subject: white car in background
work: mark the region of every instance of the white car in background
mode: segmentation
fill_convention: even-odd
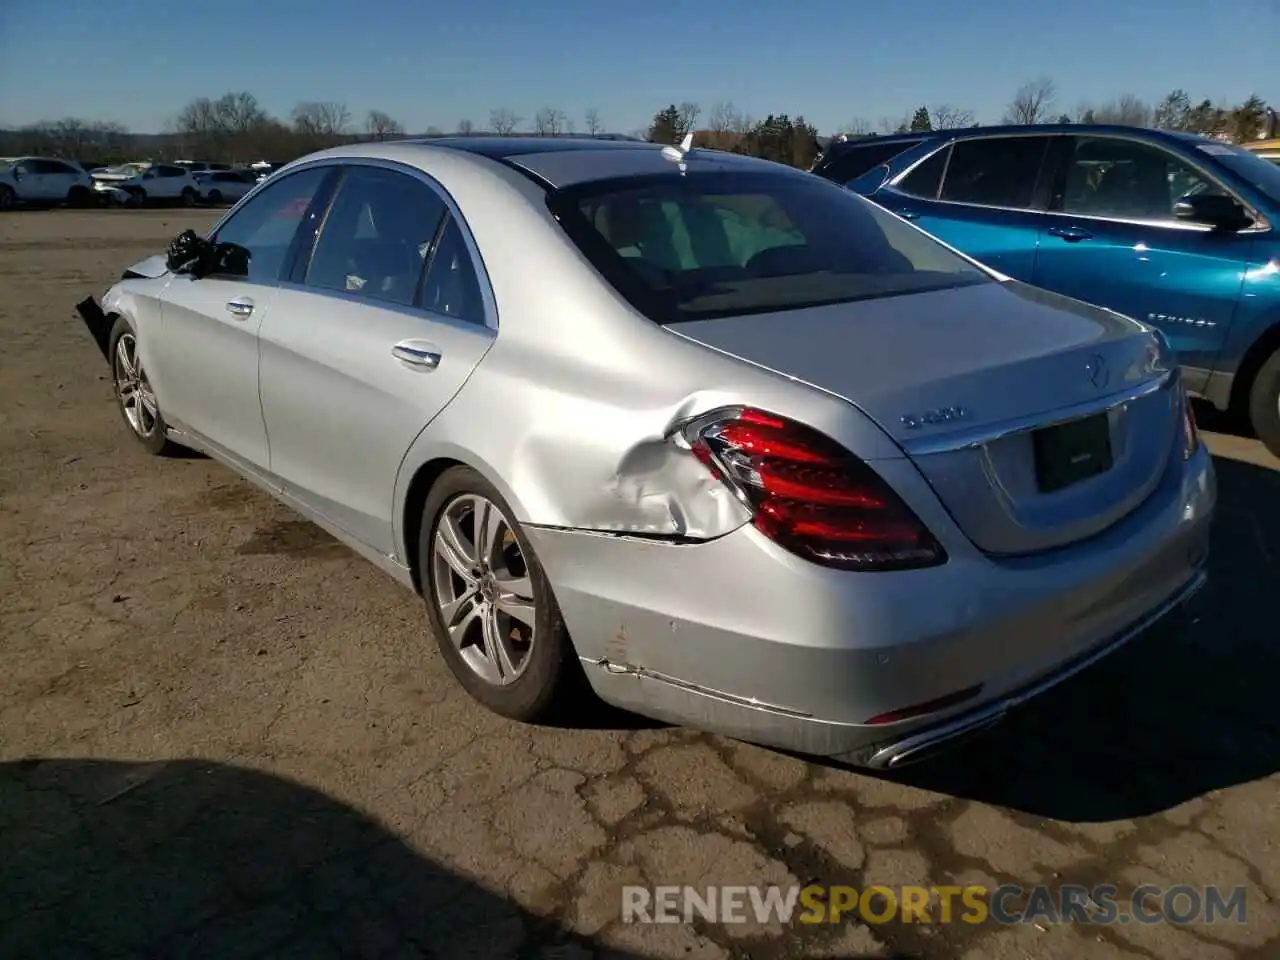
[[[27,156],[11,158],[0,158],[0,210],[9,210],[19,203],[30,206],[51,206],[64,203],[76,206],[85,206],[93,199],[92,182],[88,174],[73,164],[59,159]]]
[[[193,175],[199,187],[201,200],[206,203],[218,205],[237,202],[257,184],[257,178],[252,171],[221,170],[215,171],[197,172]]]
[[[200,197],[200,188],[192,173],[182,166],[144,162],[137,162],[118,165],[93,174],[94,190],[109,202],[138,207],[153,201],[178,202],[185,206],[193,206]]]

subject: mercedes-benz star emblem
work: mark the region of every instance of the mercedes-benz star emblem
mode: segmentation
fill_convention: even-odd
[[[1096,354],[1089,359],[1086,369],[1089,379],[1095,388],[1102,389],[1107,385],[1109,378],[1109,373],[1106,362],[1103,356]]]

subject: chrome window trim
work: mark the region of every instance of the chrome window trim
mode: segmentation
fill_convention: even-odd
[[[1033,132],[1009,133],[957,137],[945,140],[938,148],[921,157],[886,184],[895,188],[918,167],[940,151],[963,141],[1001,139],[1013,137],[1083,137],[1115,139],[1150,146],[1174,155],[1211,182],[1216,184],[1241,204],[1255,223],[1237,234],[1252,235],[1269,232],[1272,226],[1266,217],[1217,176],[1197,162],[1173,151],[1163,143],[1113,132],[1097,133]],[[1206,233],[1212,232],[1214,228],[1210,226],[1173,220],[1151,220],[1109,217],[1030,207],[1023,208],[976,204],[942,199],[936,195],[931,198],[901,190],[903,196],[951,206],[1025,214],[1039,214],[1101,222]],[[947,165],[939,182],[939,191],[945,180],[951,160],[949,156]]]
[[[434,191],[443,202],[448,213],[458,224],[476,275],[484,306],[483,324],[447,317],[472,329],[482,327],[495,331],[499,330],[499,317],[496,300],[488,270],[470,228],[457,203],[439,181],[419,168],[396,161],[379,158],[340,156],[298,161],[282,169],[254,187],[214,225],[210,232],[211,237],[244,205],[269,185],[279,182],[289,176],[314,168],[363,166],[379,168],[407,175]],[[414,315],[437,321],[441,315],[424,309],[364,298],[353,301],[404,310]],[[304,290],[319,295],[333,294],[342,295],[342,291],[328,291],[280,280],[276,285],[284,288]],[[325,218],[329,215],[326,207]]]
[[[1051,414],[1041,414],[934,437],[927,436],[903,441],[901,445],[909,456],[926,456],[953,452],[980,447],[1006,438],[1083,419],[1135,401],[1151,394],[1171,387],[1179,381],[1177,369],[1170,369],[1137,386],[1065,408]]]

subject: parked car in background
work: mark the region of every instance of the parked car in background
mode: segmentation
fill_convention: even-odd
[[[195,205],[200,195],[200,188],[190,172],[182,166],[145,162],[136,162],[110,167],[93,175],[94,189],[110,202],[139,207],[151,202],[177,202],[185,206]]]
[[[642,713],[776,746],[892,768],[997,721],[1012,707],[1113,651],[1202,586],[1216,491],[1211,457],[1198,438],[1173,355],[1153,327],[998,276],[858,196],[800,171],[750,157],[638,142],[480,136],[344,146],[289,164],[222,218],[207,240],[185,232],[164,255],[134,265],[103,299],[78,306],[109,360],[122,420],[140,447],[158,454],[174,443],[201,448],[297,508],[425,598],[433,634],[458,682],[493,711],[533,721],[578,702],[582,674],[603,699]]]
[[[75,206],[84,206],[94,199],[91,179],[87,173],[70,162],[54,158],[26,156],[0,159],[0,210],[8,210],[19,204],[30,206],[52,206],[64,203]]]
[[[255,175],[257,182],[261,182],[265,180],[286,164],[281,163],[264,161],[258,161],[249,165],[248,169]]]
[[[200,197],[203,202],[214,204],[233,203],[239,200],[258,183],[258,178],[249,170],[226,170],[199,172],[193,174],[200,191]]]
[[[174,165],[183,167],[193,173],[216,171],[227,171],[233,169],[232,165],[224,163],[203,161],[187,160],[176,160]]]
[[[1221,409],[1245,414],[1268,449],[1280,456],[1280,169],[1241,147],[1189,134],[1126,127],[1046,125],[1042,126],[952,130],[835,143],[813,172],[855,189],[951,245],[1011,277],[1131,316],[1161,328],[1179,355],[1189,387]]]

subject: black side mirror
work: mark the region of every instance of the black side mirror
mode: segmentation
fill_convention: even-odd
[[[211,258],[213,246],[207,239],[201,237],[189,228],[173,238],[168,247],[166,265],[169,270],[175,273],[188,273],[197,277],[203,272],[202,268]]]
[[[1176,219],[1180,221],[1207,225],[1218,229],[1229,230],[1240,230],[1252,223],[1243,206],[1233,198],[1224,194],[1197,194],[1182,197],[1174,206],[1173,212]]]

